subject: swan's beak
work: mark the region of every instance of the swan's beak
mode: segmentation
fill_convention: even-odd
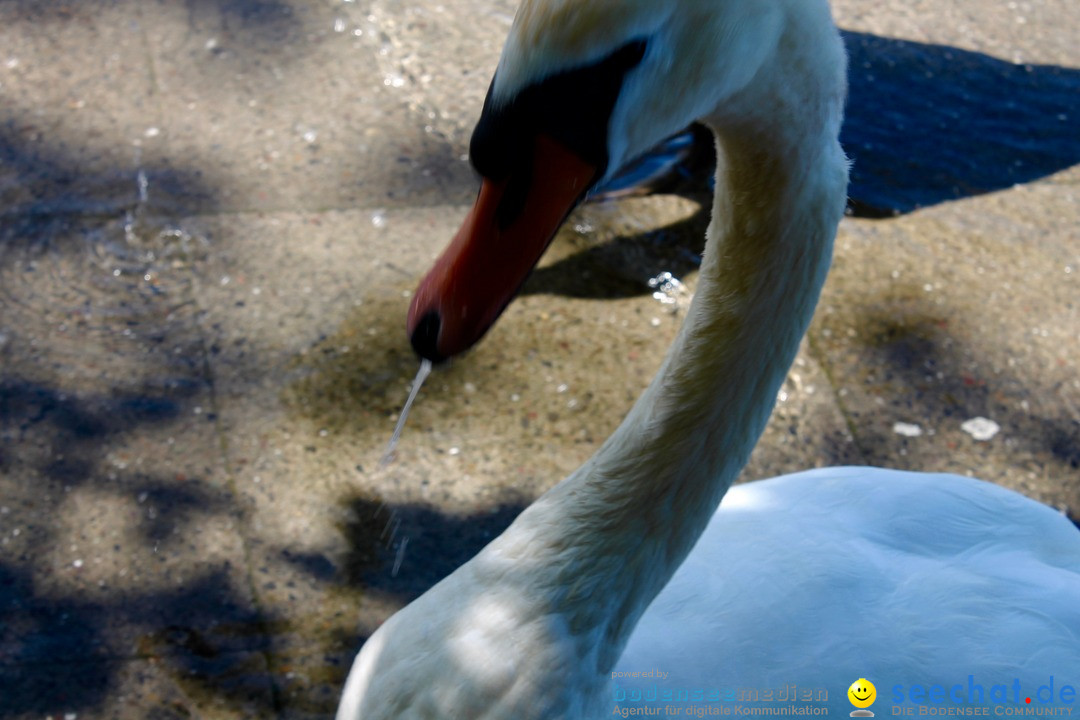
[[[519,290],[561,224],[596,179],[598,169],[546,135],[536,137],[530,168],[515,169],[508,180],[492,181],[485,178],[475,204],[456,236],[418,287],[408,312],[407,331],[416,352],[422,357],[438,362],[466,351],[484,335]]]

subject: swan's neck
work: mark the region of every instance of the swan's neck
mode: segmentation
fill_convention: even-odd
[[[718,134],[719,163],[713,217],[695,296],[687,318],[656,377],[614,434],[582,468],[535,503],[500,540],[547,567],[543,584],[555,611],[563,614],[572,634],[593,645],[598,672],[605,674],[616,660],[638,618],[687,555],[750,454],[767,421],[779,389],[813,313],[829,265],[836,226],[842,214],[847,167],[832,127],[823,129],[818,137],[784,144],[750,131],[736,136]]]

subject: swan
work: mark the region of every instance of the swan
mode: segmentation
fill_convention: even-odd
[[[475,557],[383,623],[363,645],[348,675],[337,713],[338,720],[602,718],[638,714],[716,715],[751,699],[767,711],[847,713],[849,685],[865,679],[875,684],[877,715],[933,706],[1022,711],[1026,708],[1080,708],[1080,535],[1064,515],[1015,493],[974,479],[863,468],[817,470],[730,488],[762,431],[818,300],[844,207],[848,164],[837,140],[846,89],[846,57],[826,0],[525,0],[518,10],[470,145],[471,160],[483,178],[475,207],[413,297],[407,328],[418,354],[436,361],[456,355],[478,341],[509,302],[572,206],[626,162],[695,119],[713,129],[719,154],[714,205],[696,295],[660,371],[615,432],[583,466],[539,498]]]

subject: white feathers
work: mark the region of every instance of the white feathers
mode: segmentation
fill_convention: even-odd
[[[666,687],[777,688],[794,683],[827,689],[831,715],[851,710],[844,691],[855,678],[866,677],[877,684],[879,695],[893,685],[965,683],[971,673],[987,684],[1018,682],[1031,693],[1051,676],[1074,677],[1080,665],[1080,534],[1060,513],[998,486],[958,476],[921,474],[868,468],[831,468],[733,487],[692,553],[641,620],[615,670],[622,672],[659,667],[672,672]],[[623,680],[623,689],[649,686]]]

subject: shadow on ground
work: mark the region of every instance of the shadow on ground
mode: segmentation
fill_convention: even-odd
[[[575,298],[612,299],[634,297],[653,292],[646,281],[661,271],[669,272],[679,279],[699,268],[711,206],[709,200],[699,194],[695,197],[701,208],[689,217],[673,224],[632,235],[620,235],[610,242],[592,245],[564,259],[533,271],[521,290],[521,294],[552,294]]]
[[[1039,179],[1080,163],[1080,135],[1074,128],[1080,113],[1080,69],[1008,63],[982,53],[845,31],[850,65],[849,101],[841,141],[853,162],[849,192],[849,210],[858,217],[891,217],[931,205],[1003,189]],[[587,248],[563,260],[533,272],[522,293],[547,293],[581,298],[614,299],[653,292],[644,281],[664,269],[679,277],[699,265],[711,205],[707,192],[715,163],[711,135],[696,126],[629,168],[596,193],[600,200],[655,191],[676,192],[701,203],[701,211],[681,223]]]
[[[24,119],[0,115],[0,214],[6,224],[20,223],[23,230],[17,233],[24,236],[33,235],[34,225],[44,217],[54,220],[66,216],[117,216],[141,205],[138,187],[140,171],[155,191],[148,204],[151,210],[165,209],[160,201],[172,205],[189,203],[212,209],[216,206],[214,189],[199,170],[160,166],[151,162],[138,169],[135,148],[131,149],[129,166],[103,166],[82,161],[74,154],[66,153],[63,146],[40,142],[41,129],[25,123]]]
[[[479,512],[464,516],[447,515],[431,507],[417,504],[387,505],[369,496],[357,496],[345,501],[348,519],[340,528],[348,544],[344,567],[345,582],[391,595],[404,604],[417,597],[474,556],[487,544],[504,531],[527,505],[527,501],[504,502]]]
[[[55,370],[56,356],[26,352],[18,372],[11,368],[15,347],[47,330],[33,303],[12,303],[9,285],[0,299],[0,355],[6,367],[0,381],[0,465],[7,490],[16,490],[33,507],[21,508],[5,495],[5,507],[41,518],[26,528],[20,551],[5,554],[0,573],[0,718],[67,711],[92,714],[114,696],[123,668],[133,659],[153,662],[182,685],[263,717],[279,709],[266,663],[275,646],[270,626],[281,620],[256,610],[230,567],[210,565],[174,588],[87,594],[44,589],[35,574],[59,539],[50,521],[66,488],[93,484],[109,496],[142,497],[146,507],[158,509],[136,523],[140,543],[168,545],[177,534],[197,534],[208,518],[242,516],[234,496],[197,476],[183,479],[127,470],[108,474],[104,461],[110,442],[148,430],[171,427],[190,415],[194,396],[209,390],[200,338],[189,319],[176,326],[157,325],[183,304],[156,300],[162,291],[147,285],[135,304],[146,311],[116,317],[115,335],[133,335],[147,347],[162,346],[139,360],[139,370],[91,394]],[[1080,112],[1080,70],[1047,66],[1015,66],[981,54],[848,32],[845,37],[852,57],[851,100],[843,140],[854,160],[852,206],[859,214],[883,216],[1031,181],[1080,162],[1080,137],[1074,131]],[[460,565],[505,528],[525,505],[508,501],[480,514],[458,517],[415,505],[386,507],[366,496],[343,500],[351,518],[341,528],[348,547],[341,571],[319,557],[295,553],[289,560],[323,584],[368,588],[406,603]],[[58,215],[119,217],[139,204],[134,166],[97,169],[90,178],[76,156],[57,143],[29,149],[25,125],[0,117],[0,212],[6,223],[3,252],[34,246],[53,235],[82,254],[84,238],[68,235]],[[927,416],[969,416],[993,409],[1033,439],[1032,452],[1061,472],[1075,472],[1080,458],[1076,421],[1000,408],[987,386],[964,380],[956,348],[946,348],[935,320],[897,319],[891,315],[865,318],[866,350],[902,384],[915,388],[914,402]],[[701,213],[681,223],[591,248],[534,275],[525,290],[583,297],[626,297],[650,291],[635,277],[611,268],[632,255],[634,267],[655,262],[660,270],[692,271],[707,221]],[[187,9],[265,53],[297,39],[293,7],[283,0],[184,0]],[[385,414],[400,401],[385,390],[399,385],[407,358],[390,350],[372,353],[391,368],[388,374],[359,378],[352,358],[329,359],[333,370],[352,370],[352,387],[317,379],[309,383],[317,401],[336,405],[344,417],[382,393],[359,427],[384,429]],[[115,2],[0,0],[0,18],[30,23],[67,21]],[[148,169],[149,182],[169,195],[198,198],[205,209],[218,192],[196,169]],[[859,440],[872,461],[895,439],[865,432]],[[949,384],[922,387],[927,365],[945,370]],[[167,703],[147,712],[157,717],[189,716],[186,706]],[[45,268],[37,255],[25,258],[25,283]],[[116,640],[117,626],[137,628],[134,646]],[[72,353],[88,352],[84,335],[70,342]],[[111,339],[92,351],[108,356]],[[86,301],[94,304],[102,296],[91,290]],[[385,331],[399,332],[397,319]]]
[[[1080,134],[1075,131],[1080,112],[1080,69],[1046,65],[1017,65],[980,53],[847,31],[844,36],[849,55],[849,101],[841,140],[853,162],[850,195],[855,214],[867,216],[895,214],[1030,182],[1080,163]]]
[[[1080,113],[1080,69],[1049,65],[1013,64],[982,53],[855,32],[842,33],[849,56],[849,96],[840,140],[853,163],[849,191],[850,212],[859,217],[890,217],[940,203],[1004,189],[1041,178],[1080,163],[1080,134],[1075,130]],[[710,136],[696,130],[682,134],[683,142],[670,142],[623,173],[599,192],[603,196],[633,193],[635,188],[698,191],[708,183],[715,163]]]
[[[220,29],[248,36],[250,44],[263,44],[268,47],[296,39],[295,10],[289,0],[170,0],[185,7],[193,24],[196,17],[207,12],[216,12],[220,17]],[[32,23],[53,22],[59,23],[85,19],[121,3],[135,5],[134,0],[52,0],[45,2],[38,0],[0,0],[0,17],[9,22],[23,21]]]
[[[65,712],[90,713],[115,700],[122,672],[132,672],[131,659],[142,659],[188,690],[202,688],[220,704],[249,708],[269,705],[271,695],[264,654],[274,639],[265,629],[270,619],[253,608],[242,583],[243,571],[212,560],[185,572],[183,582],[162,585],[155,562],[181,555],[208,518],[236,518],[240,513],[230,493],[197,476],[165,477],[106,462],[111,442],[128,435],[175,425],[198,385],[181,384],[166,393],[124,393],[88,397],[6,375],[0,382],[0,469],[4,477],[4,524],[19,529],[5,535],[4,559],[0,561],[0,709],[0,718]],[[127,526],[122,540],[86,559],[87,569],[98,560],[150,581],[114,591],[102,586],[79,589],[78,573],[56,565],[56,556],[72,524],[77,526],[109,521]],[[96,496],[137,508],[135,515],[74,517],[66,497],[84,487],[93,487]],[[145,710],[186,717],[183,696]]]
[[[0,674],[0,717],[46,716],[58,712],[92,713],[116,697],[118,676],[132,656],[145,658],[185,687],[200,687],[215,698],[214,704],[261,710],[269,709],[269,679],[261,654],[272,640],[262,629],[264,622],[236,593],[227,574],[212,570],[173,590],[141,593],[117,593],[104,603],[76,596],[43,597],[26,569],[0,563],[0,615],[3,619],[0,646],[3,665]],[[116,647],[111,631],[118,622],[148,627],[135,648]],[[146,702],[143,709],[152,716],[163,717],[156,712],[178,711],[177,717],[191,716],[180,699],[175,702]]]
[[[850,349],[824,349],[827,356],[847,357],[851,371],[841,384],[850,388],[862,388],[873,397],[890,399],[890,403],[854,405],[843,397],[837,398],[848,418],[851,431],[868,464],[923,469],[929,466],[961,474],[972,469],[965,462],[984,468],[1008,466],[1021,481],[1028,474],[1043,481],[1038,490],[1052,493],[1056,502],[1067,505],[1074,517],[1080,512],[1080,419],[1068,416],[1058,403],[1050,403],[1057,413],[1048,415],[1040,397],[1057,397],[1064,389],[1059,385],[1039,386],[1037,378],[1021,377],[1006,370],[989,370],[990,359],[974,365],[972,358],[985,358],[985,353],[958,340],[949,328],[963,326],[964,318],[942,314],[942,309],[925,300],[920,287],[878,299],[847,303],[852,309],[842,317],[826,315],[811,331],[816,349],[839,341],[830,338],[845,337]],[[993,443],[974,441],[959,428],[963,421],[976,417],[992,418],[1002,429]],[[908,439],[891,430],[896,419],[914,420],[936,436]],[[1003,453],[1009,458],[1006,465],[994,457]],[[1002,477],[983,477],[994,482],[1007,479]],[[851,327],[855,334],[849,338],[844,329]],[[830,329],[828,338],[820,331]]]

